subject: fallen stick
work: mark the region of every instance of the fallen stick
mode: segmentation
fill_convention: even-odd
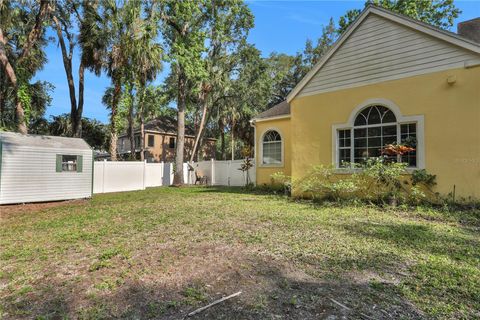
[[[337,301],[332,298],[329,298],[331,301],[340,306],[346,309],[346,310],[350,310],[352,309],[348,307],[341,303]]]
[[[215,301],[205,306],[195,310],[191,312],[186,316],[189,317],[190,317],[203,311],[217,304],[229,299],[237,296],[241,294],[242,292],[240,291],[238,292],[233,294],[222,298]]]
[[[337,301],[332,298],[329,298],[331,301],[347,310],[351,311],[352,309],[341,303]],[[363,317],[367,319],[376,319],[374,318],[373,318],[363,313],[359,312],[359,314]]]

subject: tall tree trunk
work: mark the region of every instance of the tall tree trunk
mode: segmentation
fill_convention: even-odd
[[[186,76],[182,66],[179,66],[178,75],[178,80],[177,115],[177,126],[176,153],[175,162],[176,166],[174,176],[174,185],[183,185],[184,181],[183,174],[184,150],[185,136],[185,120],[186,98]]]
[[[109,150],[112,162],[117,160],[117,134],[116,121],[117,109],[121,91],[121,87],[119,81],[115,80],[113,97],[112,100],[111,112],[110,121],[110,143]]]
[[[67,50],[60,23],[57,17],[53,16],[53,19],[62,54],[62,58],[65,72],[67,79],[67,83],[69,91],[69,95],[71,107],[70,114],[70,119],[72,130],[71,134],[74,135],[76,127],[76,117],[77,103],[76,99],[75,86],[72,69],[72,51],[73,49],[70,43],[69,53]]]
[[[144,161],[145,159],[145,132],[144,119],[143,110],[141,110],[142,114],[140,116],[140,157],[141,161]]]
[[[83,110],[84,75],[84,66],[83,61],[80,62],[79,71],[79,100],[77,105],[77,102],[75,92],[75,86],[73,74],[72,63],[74,45],[71,38],[67,37],[69,40],[69,47],[67,52],[65,41],[61,27],[61,23],[55,15],[53,18],[62,54],[63,63],[68,84],[71,108],[70,114],[71,130],[72,137],[81,137],[81,121]]]
[[[199,156],[199,155],[202,151],[202,148],[204,144],[205,130],[206,132],[205,127],[204,125],[204,129],[201,132],[199,139],[196,155],[197,162],[200,157]],[[210,121],[211,117],[211,112],[208,112],[205,121],[205,126]],[[213,156],[215,157],[215,153]]]
[[[221,158],[222,160],[226,160],[226,154],[225,135],[225,127],[222,119],[220,119],[218,124],[219,124],[220,133],[221,137]]]
[[[28,133],[28,129],[26,125],[24,109],[20,100],[18,97],[17,87],[14,91],[15,93],[15,112],[17,124],[17,129],[19,133],[26,134]]]
[[[145,131],[144,120],[145,122],[144,115],[144,103],[146,87],[142,83],[141,94],[141,95],[139,107],[139,112],[140,132],[140,160],[143,161],[145,160]]]
[[[17,66],[25,58],[27,57],[34,45],[38,40],[43,30],[43,25],[45,17],[50,10],[51,9],[50,4],[50,0],[40,0],[40,6],[39,11],[36,16],[35,24],[32,30],[31,30],[25,43],[21,54],[17,62]]]
[[[78,104],[75,115],[75,122],[73,126],[73,130],[75,138],[76,137],[82,137],[82,120],[84,101],[84,80],[85,66],[83,61],[80,62],[79,71],[79,83]]]
[[[207,100],[208,93],[207,89],[204,89],[200,95],[200,101],[202,101],[202,113],[200,123],[197,130],[193,147],[189,162],[197,161],[197,150],[199,147],[200,141],[205,125],[208,107],[208,98]]]
[[[236,120],[232,119],[231,136],[231,149],[232,147],[231,154],[231,160],[234,160],[235,150],[234,132],[235,125],[235,121]]]
[[[4,76],[4,72],[1,72],[0,75],[0,126],[4,126],[5,124],[5,118],[4,116],[6,104],[8,86],[7,86],[5,77]]]
[[[129,89],[127,94],[129,95],[129,102],[128,123],[128,131],[130,143],[130,150],[131,152],[130,157],[132,160],[136,159],[136,147],[135,142],[134,121],[134,107],[133,100],[132,87],[133,86],[129,85]]]
[[[17,129],[20,133],[27,134],[27,128],[25,124],[24,110],[21,102],[18,97],[18,84],[16,75],[14,70],[11,64],[8,59],[5,48],[7,44],[3,34],[3,31],[0,27],[0,63],[1,63],[9,81],[12,87],[15,100],[15,115],[17,122]]]

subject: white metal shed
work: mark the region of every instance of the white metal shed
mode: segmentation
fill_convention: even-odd
[[[6,204],[51,201],[85,198],[91,197],[93,184],[93,152],[89,145],[82,139],[76,138],[36,135],[26,135],[10,132],[0,132],[0,204]]]

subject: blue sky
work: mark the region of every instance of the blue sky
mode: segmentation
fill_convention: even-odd
[[[347,9],[363,8],[364,0],[358,1],[275,1],[251,0],[247,2],[255,17],[255,27],[250,31],[249,40],[266,56],[272,52],[280,52],[292,54],[303,49],[306,39],[316,39],[321,35],[322,25],[326,25],[332,16],[337,23],[339,17],[343,15]],[[56,41],[49,44],[46,49],[48,58],[48,62],[42,71],[38,72],[35,79],[50,81],[55,87],[52,104],[47,110],[47,117],[69,112],[69,97],[60,49]],[[88,72],[85,76],[85,94],[84,117],[94,118],[104,122],[108,122],[108,112],[100,101],[105,89],[110,83],[109,79],[105,76],[98,77]],[[455,1],[455,4],[463,11],[456,23],[480,16],[480,0]],[[166,74],[161,74],[156,82],[160,83]],[[74,70],[78,70],[78,59],[74,64]],[[455,25],[451,31],[456,31]]]

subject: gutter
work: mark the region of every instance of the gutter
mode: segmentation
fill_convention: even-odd
[[[255,118],[249,121],[252,123],[270,121],[283,119],[287,119],[291,118],[291,115],[289,113],[288,115],[284,115],[268,117],[264,118]]]

